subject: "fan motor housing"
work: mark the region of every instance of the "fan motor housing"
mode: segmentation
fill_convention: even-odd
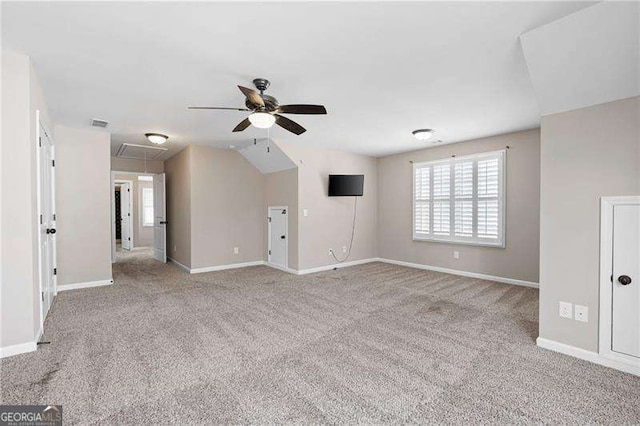
[[[260,95],[263,100],[265,104],[265,108],[267,111],[271,111],[275,110],[278,106],[279,104],[276,98],[272,96],[264,94]],[[256,106],[251,103],[247,98],[245,102],[246,107],[252,110],[256,108]]]

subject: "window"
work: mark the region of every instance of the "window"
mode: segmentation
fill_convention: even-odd
[[[154,226],[154,211],[153,192],[153,188],[142,188],[142,222],[142,226]]]
[[[499,151],[413,164],[414,199],[413,222],[413,240],[437,241],[504,247],[504,176],[505,150]]]

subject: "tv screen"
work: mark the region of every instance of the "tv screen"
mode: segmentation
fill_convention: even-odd
[[[363,194],[364,175],[329,175],[329,196],[362,196]]]

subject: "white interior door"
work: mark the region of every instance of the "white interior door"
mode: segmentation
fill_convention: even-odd
[[[287,232],[288,212],[286,207],[270,207],[268,211],[269,217],[268,221],[269,227],[269,236],[268,261],[272,264],[287,268],[287,245],[288,237]]]
[[[612,351],[640,358],[640,205],[615,205],[613,209],[613,249],[612,302]]]
[[[131,240],[131,183],[122,183],[121,186],[120,196],[121,230],[121,240],[122,248],[130,251],[132,247]]]
[[[54,145],[47,131],[41,125],[39,140],[39,179],[40,193],[39,197],[40,213],[39,221],[40,225],[40,277],[41,299],[41,318],[43,323],[53,302],[56,292],[56,227],[55,202]]]
[[[166,263],[167,259],[166,250],[166,233],[167,229],[166,210],[166,190],[165,173],[153,175],[154,223],[154,259]]]

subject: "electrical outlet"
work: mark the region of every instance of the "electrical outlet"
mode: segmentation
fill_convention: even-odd
[[[573,307],[572,303],[566,302],[559,302],[559,313],[560,317],[571,319],[572,319]]]
[[[172,251],[177,252],[177,247],[178,246],[174,245],[174,250]]]
[[[233,251],[235,255],[236,254],[239,254],[239,247],[234,247]]]
[[[306,217],[308,216],[308,209],[303,209],[303,216]]]
[[[345,253],[347,253],[347,246],[343,246],[342,248],[342,252]]]
[[[583,322],[588,322],[588,307],[586,306],[579,305],[575,305],[575,320]]]
[[[330,255],[333,254],[333,251],[330,247],[328,250],[328,254]]]
[[[459,251],[453,251],[453,257],[454,259],[458,259],[460,258],[460,254]]]

